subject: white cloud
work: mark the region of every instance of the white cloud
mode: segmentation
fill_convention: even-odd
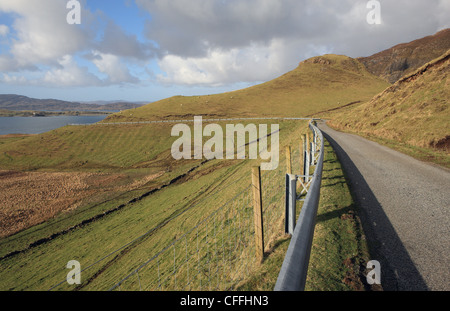
[[[247,47],[241,48],[235,48],[227,50],[223,49],[210,49],[204,57],[185,57],[174,55],[167,55],[160,60],[159,65],[165,75],[159,75],[158,77],[161,82],[191,85],[215,85],[230,84],[239,81],[245,82],[270,80],[287,71],[293,69],[285,60],[288,59],[294,59],[307,58],[312,56],[331,52],[326,46],[315,46],[299,41],[291,42],[281,39],[274,39],[268,45],[262,44],[253,44]],[[302,47],[308,45],[308,50],[315,51],[308,54],[302,55],[295,51],[301,51]]]
[[[136,36],[127,34],[109,18],[101,12],[90,13],[82,4],[82,25],[71,25],[67,23],[66,17],[69,11],[66,7],[66,1],[56,0],[41,0],[37,1],[21,0],[0,0],[0,13],[9,13],[13,20],[11,27],[14,31],[14,36],[9,36],[7,52],[0,56],[0,72],[16,73],[12,76],[29,71],[35,71],[40,72],[41,82],[36,76],[23,78],[31,84],[41,84],[73,86],[88,85],[105,85],[128,82],[135,83],[139,81],[129,73],[126,63],[128,60],[141,61],[149,57],[151,50],[147,45],[139,42]],[[92,54],[94,50],[99,51],[93,64],[98,67],[99,71],[109,76],[100,83],[100,79],[83,67],[75,60],[75,56],[85,54]],[[12,31],[5,25],[0,25],[0,36],[7,35]]]
[[[24,84],[28,81],[22,76],[15,76],[7,74],[3,74],[3,78],[1,81],[5,83],[16,84]]]
[[[122,62],[118,56],[111,54],[107,54],[94,51],[92,61],[97,67],[99,71],[107,75],[108,77],[108,81],[115,84],[128,83],[137,83],[139,80],[135,77],[131,75],[126,65]]]
[[[170,1],[158,0],[137,0],[137,2],[153,16],[147,27],[147,36],[158,43],[162,49],[168,53],[186,57],[198,57],[205,56],[210,49],[228,49],[245,47],[252,43],[269,44],[274,39],[294,37],[306,30],[309,22],[321,23],[322,28],[332,28],[331,24],[332,20],[321,18],[311,10],[309,14],[305,13],[309,6],[305,1],[291,0],[278,1],[268,0],[231,0],[227,1],[215,0],[174,0]]]
[[[331,53],[343,54],[353,57],[367,56],[400,43],[409,41],[433,34],[447,25],[450,19],[449,0],[411,0],[381,1],[382,25],[369,25],[366,21],[366,16],[371,10],[366,8],[367,0],[282,0],[278,1],[268,0],[135,0],[138,4],[152,15],[152,20],[147,24],[146,33],[148,39],[157,41],[161,50],[159,65],[166,74],[158,76],[163,82],[182,84],[216,84],[267,80],[294,68],[300,61],[317,53]]]
[[[16,34],[16,38],[12,40],[9,53],[15,61],[17,65],[17,71],[31,65],[44,64],[50,65],[57,64],[57,60],[65,55],[72,54],[87,47],[90,37],[89,33],[82,28],[69,25],[66,21],[67,10],[64,2],[57,0],[43,0],[30,2],[26,0],[2,0],[0,3],[0,11],[17,14],[13,26]],[[83,12],[87,16],[87,12]]]
[[[58,66],[51,67],[47,69],[40,69],[40,71],[25,71],[15,74],[3,74],[3,78],[0,82],[11,84],[29,85],[51,87],[78,87],[107,86],[113,84],[132,83],[139,82],[136,78],[130,75],[126,66],[122,64],[117,56],[95,52],[95,56],[93,63],[98,66],[98,70],[106,75],[106,78],[101,79],[89,71],[86,66],[80,66],[71,55],[66,55],[58,59]]]
[[[92,74],[88,72],[88,68],[78,66],[70,55],[66,55],[59,60],[60,68],[53,69],[45,73],[44,77],[42,82],[49,86],[98,86],[102,85],[102,81]],[[38,81],[34,81],[35,84]]]

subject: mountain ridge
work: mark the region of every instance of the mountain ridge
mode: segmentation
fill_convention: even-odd
[[[0,109],[18,111],[26,111],[30,110],[37,111],[102,111],[123,110],[135,108],[142,106],[144,104],[118,101],[114,102],[109,102],[105,104],[93,103],[87,103],[67,101],[55,99],[37,99],[22,95],[12,94],[0,94]]]
[[[123,122],[144,121],[148,120],[182,118],[187,116],[198,115],[218,117],[233,117],[237,116],[246,117],[267,117],[288,116],[303,117],[330,108],[335,108],[356,101],[366,101],[390,85],[387,82],[369,72],[358,60],[342,55],[327,54],[308,59],[299,63],[296,68],[270,81],[247,88],[235,91],[218,94],[195,96],[176,96],[164,99],[136,109],[131,112],[124,111],[109,116],[102,122]]]
[[[366,66],[367,70],[373,74],[383,78],[390,83],[395,83],[403,76],[413,72],[420,67],[445,53],[450,47],[450,28],[446,28],[432,35],[417,39],[410,42],[398,44],[392,47],[367,57],[362,57],[356,58]]]

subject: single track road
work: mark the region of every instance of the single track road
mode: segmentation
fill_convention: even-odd
[[[368,241],[371,260],[378,260],[381,265],[381,285],[384,290],[401,291],[423,290],[450,291],[450,170],[422,162],[386,147],[358,136],[336,131],[330,128],[323,122],[319,122],[318,126],[337,153],[349,181],[356,203],[359,207],[361,221],[365,235]]]

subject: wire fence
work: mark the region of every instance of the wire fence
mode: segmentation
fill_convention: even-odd
[[[146,261],[113,286],[109,290],[147,290],[151,291],[164,290],[186,290],[190,291],[203,290],[234,290],[256,266],[254,214],[251,184],[250,181],[238,194],[202,219],[193,227]],[[269,242],[283,232],[283,185],[276,177],[279,169],[262,174],[263,196],[263,202],[266,202],[263,212],[264,226],[264,240]]]
[[[115,285],[110,289],[131,290],[225,290],[232,288],[240,269],[245,269],[245,265],[238,265],[240,257],[249,258],[255,257],[249,254],[252,244],[249,238],[252,234],[250,225],[252,211],[251,198],[248,194],[250,185],[231,200],[198,222],[198,224],[145,262],[130,274]]]

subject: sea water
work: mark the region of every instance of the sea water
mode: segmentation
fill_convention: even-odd
[[[95,116],[60,116],[38,117],[0,117],[0,135],[13,134],[38,134],[53,130],[70,124],[92,124],[101,121],[106,118],[107,115],[97,115]]]

